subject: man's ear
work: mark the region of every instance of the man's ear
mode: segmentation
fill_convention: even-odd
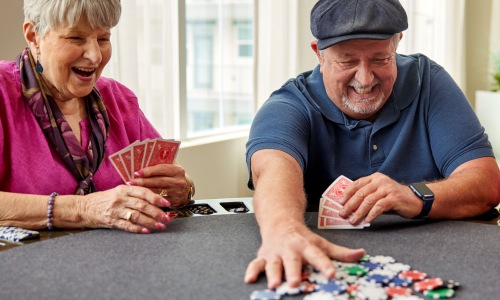
[[[316,54],[317,55],[320,66],[320,72],[322,73],[323,60],[323,56],[321,55],[320,51],[317,47],[317,40],[313,40],[311,43],[311,47],[312,49]]]

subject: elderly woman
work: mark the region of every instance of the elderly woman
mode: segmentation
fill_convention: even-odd
[[[57,228],[114,228],[137,233],[149,233],[155,230],[165,230],[170,217],[161,207],[186,205],[193,194],[193,185],[182,167],[176,164],[160,164],[139,170],[125,186],[107,157],[136,141],[160,137],[139,108],[136,96],[120,83],[100,76],[111,56],[110,29],[118,23],[121,11],[120,0],[24,0],[25,21],[22,29],[28,45],[14,62],[0,61],[0,205],[0,226],[12,225],[30,229]],[[162,197],[159,191],[169,191]]]

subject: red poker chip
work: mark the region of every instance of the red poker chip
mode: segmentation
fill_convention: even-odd
[[[404,287],[397,286],[393,287],[387,287],[385,288],[387,295],[391,298],[395,297],[396,296],[408,296],[412,295],[412,291],[410,288]]]
[[[413,289],[418,292],[433,290],[443,286],[444,282],[441,278],[429,278],[421,281],[417,282],[413,285]]]
[[[350,295],[351,295],[355,296],[358,289],[360,285],[361,284],[353,283],[355,284],[351,284],[347,287],[346,292]]]
[[[399,274],[398,276],[402,278],[406,278],[411,280],[414,281],[420,281],[425,279],[426,277],[427,279],[427,274],[424,272],[419,271],[415,270],[407,270],[409,271],[404,271]]]

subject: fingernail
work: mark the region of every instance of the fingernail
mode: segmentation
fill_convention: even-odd
[[[142,177],[144,176],[144,172],[141,170],[134,172],[134,177]]]
[[[169,201],[163,198],[162,197],[161,203],[163,206],[170,207],[171,205]]]
[[[170,222],[171,220],[170,216],[166,213],[167,214],[163,214],[162,217],[162,221],[165,222]]]
[[[349,222],[352,224],[354,224],[356,220],[356,218],[353,214],[350,218],[349,216]]]
[[[144,228],[140,231],[145,234],[149,234],[152,232],[149,230],[150,229]]]
[[[164,230],[166,229],[166,225],[162,224],[164,223],[157,222],[155,225],[156,228],[160,230]]]
[[[343,198],[340,198],[339,202],[342,206],[343,204],[344,206],[346,199],[342,197]]]
[[[137,183],[133,181],[129,181],[125,183],[127,184],[125,185],[132,186],[137,186]]]

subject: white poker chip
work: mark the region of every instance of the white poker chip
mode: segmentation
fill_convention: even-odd
[[[392,257],[390,256],[386,256],[378,255],[376,256],[371,256],[370,258],[370,262],[375,263],[379,263],[383,265],[394,263],[395,263],[396,260]]]
[[[415,295],[398,295],[392,298],[394,300],[424,300],[424,298],[419,297]]]
[[[318,284],[324,284],[328,283],[329,279],[321,273],[317,272],[313,272],[308,275],[308,280],[311,282]]]
[[[361,300],[387,300],[388,296],[384,288],[380,287],[372,286],[359,286],[357,290],[356,297]]]
[[[280,286],[278,286],[275,290],[278,295],[297,295],[301,293],[301,291],[299,287],[290,287],[288,283],[287,282],[283,282]]]
[[[319,292],[314,292],[305,296],[303,299],[306,300],[335,300],[334,296],[333,294],[322,291],[317,291]]]
[[[281,299],[281,296],[276,293],[275,291],[267,289],[263,290],[259,290],[253,291],[249,298],[252,300],[277,300]]]
[[[411,266],[406,264],[400,263],[390,263],[392,264],[387,264],[382,267],[386,270],[389,270],[394,272],[397,273],[407,271],[411,269]]]

